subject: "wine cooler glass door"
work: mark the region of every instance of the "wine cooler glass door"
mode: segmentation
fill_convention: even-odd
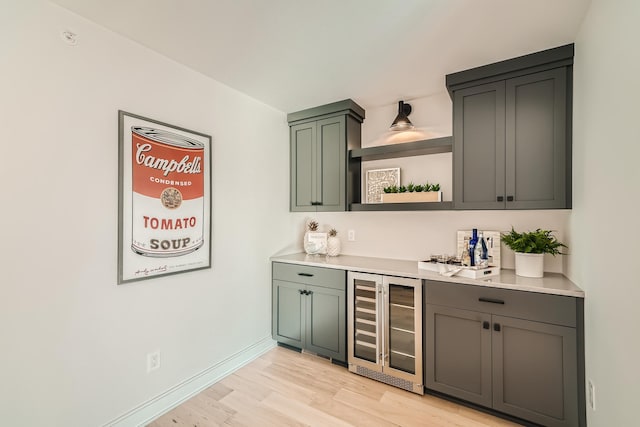
[[[386,301],[385,308],[385,316],[387,320],[385,350],[385,366],[394,370],[394,375],[402,374],[408,379],[420,378],[421,383],[422,371],[422,319],[422,289],[420,280],[396,278],[390,278],[385,284]]]
[[[378,285],[375,281],[371,280],[355,279],[354,284],[354,314],[354,332],[354,344],[353,353],[356,358],[368,361],[377,364],[380,353],[378,323],[378,314],[379,306],[377,297]]]
[[[373,372],[382,372],[383,328],[382,324],[383,308],[382,300],[383,280],[382,276],[368,273],[354,272],[348,272],[347,296],[348,362],[350,371],[366,376]]]

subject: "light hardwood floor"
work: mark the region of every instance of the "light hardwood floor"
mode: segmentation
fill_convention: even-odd
[[[346,368],[334,365],[328,361],[315,356],[277,347],[202,392],[151,423],[148,427],[265,426],[328,426],[332,427],[349,426],[456,426],[460,427],[503,426],[518,426],[512,423],[433,396],[421,396],[374,381],[349,372]]]

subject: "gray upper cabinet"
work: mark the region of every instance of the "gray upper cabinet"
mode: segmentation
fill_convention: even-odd
[[[496,195],[505,196],[505,82],[496,82],[460,90],[455,92],[454,103],[454,202],[457,209],[502,209],[505,205],[504,200],[499,200]]]
[[[290,211],[346,211],[354,200],[360,198],[360,167],[349,166],[348,150],[360,148],[361,136],[361,124],[364,118],[364,110],[350,99],[323,106],[289,114],[288,119],[290,127],[291,161],[290,169],[291,177],[291,196]]]
[[[506,80],[506,178],[505,185],[506,207],[512,209],[567,208],[566,191],[566,151],[567,147],[566,128],[566,68],[560,68]]]
[[[571,207],[571,86],[573,44],[447,76],[447,84],[453,100],[454,151],[454,205],[456,209],[554,209]]]

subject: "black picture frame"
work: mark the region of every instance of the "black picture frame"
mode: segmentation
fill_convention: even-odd
[[[203,269],[211,268],[212,240],[211,220],[212,210],[211,160],[212,136],[124,111],[118,110],[119,147],[118,186],[118,285],[122,284]]]

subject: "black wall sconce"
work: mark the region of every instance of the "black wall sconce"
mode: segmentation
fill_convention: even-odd
[[[414,127],[412,123],[408,117],[412,111],[411,105],[403,101],[399,101],[398,108],[398,114],[392,124],[390,128],[391,131],[401,131],[413,129]]]

